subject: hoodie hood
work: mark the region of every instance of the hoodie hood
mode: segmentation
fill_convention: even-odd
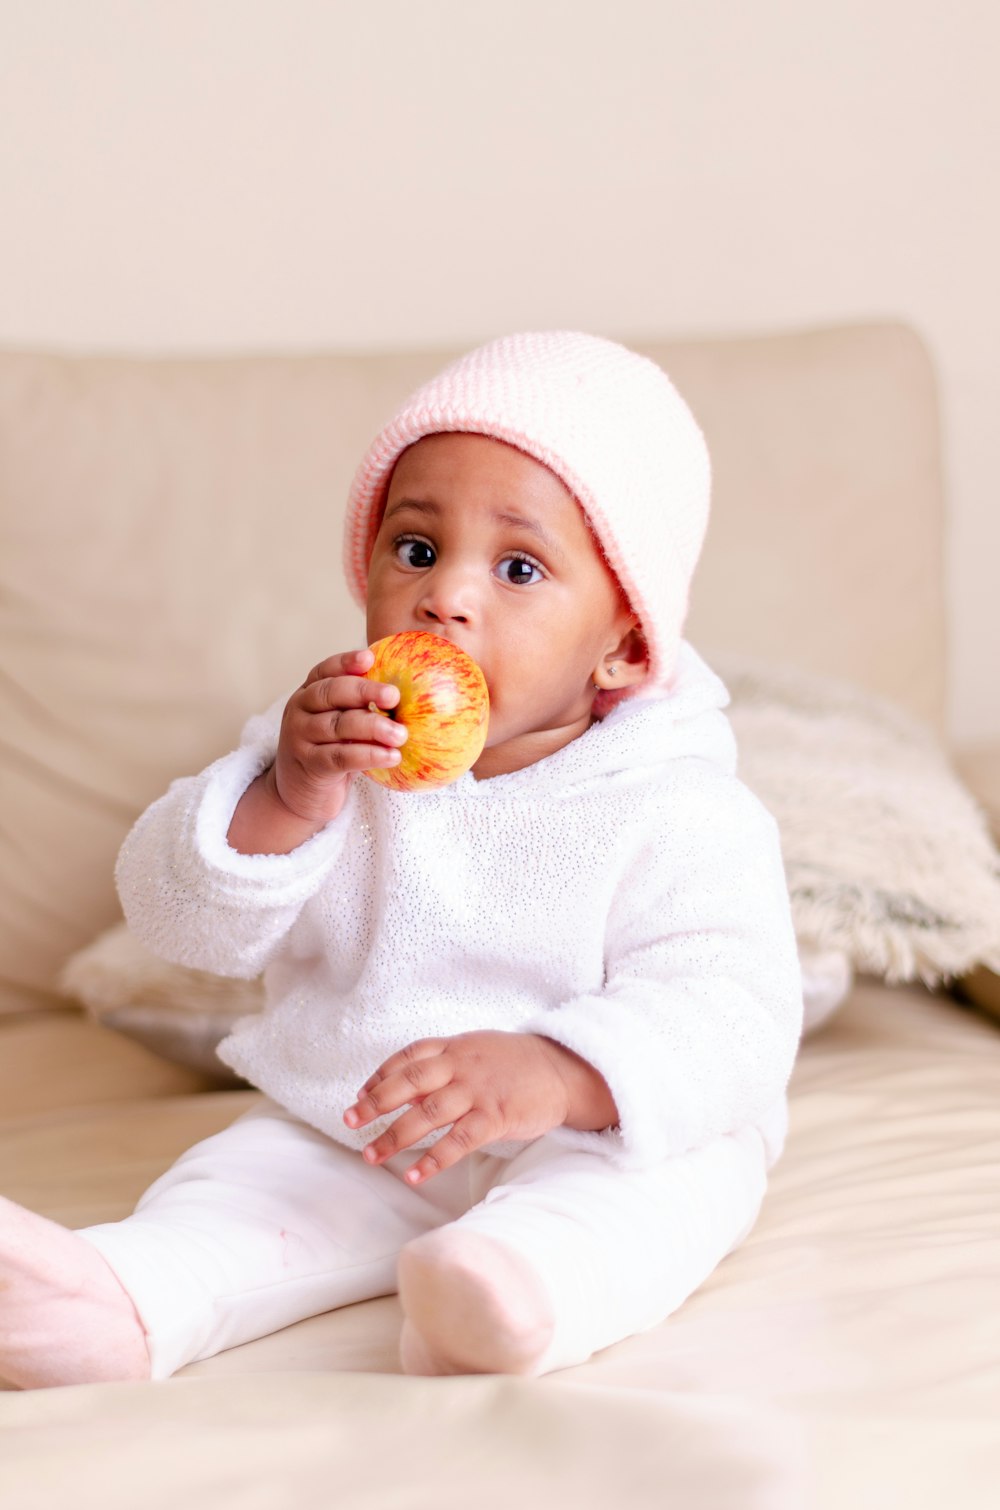
[[[678,759],[703,759],[725,774],[735,775],[738,751],[730,722],[724,711],[731,699],[724,683],[686,640],[680,641],[672,690],[667,694],[633,697],[613,708],[583,734],[552,755],[512,773],[479,781],[469,772],[439,794],[497,796],[511,792],[529,797],[569,795],[584,787],[618,778],[633,779],[641,772],[645,780]]]

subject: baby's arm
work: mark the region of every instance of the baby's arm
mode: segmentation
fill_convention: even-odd
[[[484,1030],[437,1039],[418,1040],[386,1060],[359,1090],[357,1102],[344,1112],[345,1125],[355,1129],[406,1105],[412,1106],[363,1151],[365,1160],[377,1164],[423,1139],[428,1132],[454,1124],[406,1173],[406,1180],[413,1184],[433,1176],[476,1149],[498,1141],[534,1139],[561,1125],[583,1131],[604,1129],[617,1121],[617,1107],[601,1074],[565,1046],[538,1034]]]
[[[625,1164],[647,1164],[699,1146],[748,1124],[776,1126],[799,1040],[802,1015],[801,976],[777,826],[759,800],[740,782],[692,761],[683,782],[666,789],[649,814],[648,833],[617,888],[607,927],[605,987],[536,1014],[522,1030],[549,1036],[575,1052],[604,1076],[619,1112],[619,1125],[600,1135],[610,1154]],[[595,1140],[563,1126],[553,1136],[580,1147]]]
[[[222,974],[249,977],[258,974],[337,861],[348,830],[339,820],[355,773],[399,759],[392,746],[399,743],[394,722],[366,710],[369,701],[388,706],[398,697],[398,690],[365,680],[361,673],[371,665],[371,653],[365,650],[331,658],[315,668],[285,706],[248,723],[241,747],[194,777],[180,779],[139,818],[120,852],[115,876],[126,918],[134,934],[155,953],[174,962]]]

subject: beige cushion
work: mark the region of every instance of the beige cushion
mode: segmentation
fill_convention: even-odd
[[[207,1089],[213,1081],[189,1068],[183,1068],[67,1008],[6,1015],[0,1022],[0,1140],[22,1121],[55,1113],[58,1122],[63,1112],[75,1108],[139,1100],[171,1100]],[[55,1145],[56,1163],[71,1151],[72,1136]],[[0,1190],[10,1198],[12,1189],[0,1183]]]
[[[670,370],[705,429],[713,461],[713,503],[708,539],[693,591],[688,637],[708,656],[731,650],[851,681],[893,700],[943,733],[945,728],[944,511],[937,398],[931,361],[915,334],[904,326],[871,324],[742,339],[642,347]]]
[[[0,717],[4,849],[0,858],[0,1011],[51,1004],[63,961],[117,917],[111,866],[129,824],[175,778],[233,746],[244,718],[296,686],[315,660],[363,639],[361,616],[346,600],[339,562],[343,504],[351,475],[370,437],[398,401],[450,353],[149,360],[0,353]],[[644,347],[670,370],[704,425],[715,460],[714,515],[690,622],[690,635],[704,652],[734,648],[857,679],[939,724],[943,702],[939,483],[934,395],[928,357],[910,331],[891,325]]]

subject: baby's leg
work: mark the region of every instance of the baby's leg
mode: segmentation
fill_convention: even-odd
[[[192,1147],[146,1191],[129,1219],[70,1232],[6,1202],[3,1207],[0,1279],[13,1282],[0,1298],[14,1297],[12,1348],[0,1351],[0,1377],[24,1386],[116,1379],[165,1378],[186,1364],[345,1304],[395,1292],[397,1253],[406,1242],[468,1208],[468,1174],[464,1172],[425,1193],[403,1184],[399,1170],[368,1166],[358,1154],[316,1132],[265,1099],[224,1131]],[[404,1166],[414,1161],[411,1154],[398,1157]]]
[[[644,1171],[620,1171],[601,1155],[569,1149],[552,1138],[541,1138],[513,1160],[482,1201],[460,1218],[407,1244],[399,1256],[399,1293],[405,1316],[400,1355],[405,1372],[416,1374],[515,1373],[535,1376],[586,1361],[597,1350],[657,1325],[677,1309],[754,1226],[766,1185],[766,1153],[759,1133],[748,1129]]]
[[[143,1328],[128,1294],[100,1254],[75,1233],[0,1197],[0,1378],[22,1388],[78,1383],[149,1379],[150,1363]]]

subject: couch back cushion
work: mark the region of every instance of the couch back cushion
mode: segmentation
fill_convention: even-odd
[[[293,689],[317,659],[363,641],[363,618],[347,597],[339,564],[343,507],[353,470],[374,433],[406,394],[456,352],[403,353],[156,359],[0,351],[0,638],[3,739],[0,755],[0,1010],[51,1005],[64,959],[118,916],[112,876],[115,854],[131,822],[170,782],[231,748],[247,715]],[[940,728],[944,704],[941,502],[934,386],[928,355],[911,331],[893,324],[679,343],[632,342],[671,373],[704,427],[714,459],[713,515],[686,633],[704,654],[735,650],[854,680],[894,698]]]

